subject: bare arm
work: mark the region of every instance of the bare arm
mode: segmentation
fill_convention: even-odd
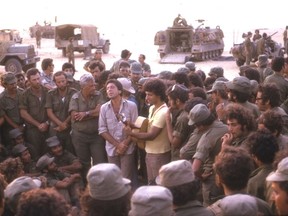
[[[20,109],[20,114],[21,116],[24,120],[38,128],[41,132],[47,131],[49,125],[44,122],[45,123],[40,123],[33,118],[27,111],[26,109]]]
[[[202,179],[202,175],[201,171],[200,167],[201,169],[202,161],[200,160],[195,158],[193,161],[192,165],[192,169],[194,172],[195,176],[196,176],[201,179]]]
[[[119,142],[112,137],[109,132],[106,132],[99,134],[107,141],[116,147],[119,145]]]
[[[131,128],[128,126],[126,126],[125,129],[126,134],[136,138],[138,139],[147,140],[154,140],[160,133],[163,128],[159,128],[154,126],[153,125],[149,132],[132,132]]]
[[[72,164],[64,166],[59,167],[59,171],[60,170],[64,172],[71,173],[75,173],[79,172],[82,168],[82,165],[80,161],[78,160],[74,160]]]

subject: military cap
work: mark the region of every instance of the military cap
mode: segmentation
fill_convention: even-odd
[[[192,71],[196,69],[196,66],[194,62],[190,61],[189,61],[185,63],[185,67],[189,68],[190,71]]]
[[[186,67],[182,67],[178,68],[177,72],[180,72],[188,74],[190,71],[190,69],[189,68],[185,66]]]
[[[226,85],[229,90],[230,89],[240,92],[245,93],[251,93],[251,85],[250,81],[247,77],[243,76],[242,76],[234,78],[232,81],[226,82]]]
[[[223,81],[215,81],[213,84],[212,89],[208,91],[207,90],[207,94],[209,94],[217,90],[225,90],[226,88],[225,82]]]
[[[131,71],[131,73],[136,74],[142,74],[143,71],[142,66],[141,64],[137,62],[133,62],[131,65],[130,69]]]
[[[2,80],[3,78],[3,83],[6,84],[12,84],[17,82],[17,80],[14,74],[15,73],[9,72],[8,72],[4,74]]]
[[[11,139],[16,139],[18,136],[23,135],[23,134],[19,128],[14,128],[16,129],[13,129],[9,131],[9,135]]]
[[[54,157],[49,157],[49,156],[45,154],[46,155],[44,155],[38,159],[37,163],[36,164],[37,169],[41,170],[40,171],[44,169],[54,161]]]
[[[53,137],[48,137],[50,138],[46,139],[46,143],[48,147],[54,147],[58,145],[60,145],[60,141],[57,136],[51,136]]]
[[[215,75],[218,77],[222,77],[224,73],[224,71],[222,67],[213,67],[209,70],[211,71],[207,74],[210,76]]]
[[[17,145],[13,147],[12,152],[13,155],[16,156],[20,154],[29,148],[27,148],[27,147],[22,144],[17,144]]]

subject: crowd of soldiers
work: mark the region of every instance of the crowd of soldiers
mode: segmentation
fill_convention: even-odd
[[[0,196],[3,215],[38,215],[42,211],[51,212],[51,215],[103,215],[107,216],[128,215],[136,216],[177,215],[288,215],[288,57],[274,57],[270,63],[267,55],[260,55],[254,66],[248,65],[240,67],[239,76],[230,81],[225,78],[225,69],[219,66],[211,68],[208,74],[201,70],[197,70],[197,64],[189,61],[175,72],[163,71],[156,75],[152,75],[150,66],[146,63],[144,54],[139,55],[138,61],[130,59],[132,53],[127,49],[121,51],[121,57],[108,71],[102,57],[102,50],[96,50],[94,57],[82,67],[87,71],[78,81],[73,78],[75,71],[73,64],[66,62],[59,71],[54,71],[53,58],[42,59],[41,70],[34,68],[29,69],[25,75],[6,72],[1,78],[1,84],[5,88],[0,97],[1,146],[0,151]],[[137,123],[140,116],[148,120],[148,126],[143,131]],[[145,142],[145,146],[139,145],[140,141]]]

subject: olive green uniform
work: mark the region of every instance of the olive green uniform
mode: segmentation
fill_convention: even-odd
[[[90,118],[80,121],[76,121],[73,119],[71,119],[72,123],[72,142],[75,149],[76,154],[80,160],[83,166],[83,177],[85,177],[87,173],[91,166],[91,156],[93,161],[93,165],[100,163],[106,162],[107,160],[106,152],[105,147],[105,140],[98,133],[98,123],[99,117],[93,117],[95,118]],[[90,97],[89,101],[85,100],[80,91],[72,96],[69,106],[69,112],[75,111],[78,112],[84,112],[95,109],[96,106],[104,103],[103,97],[101,93],[97,91]]]
[[[20,95],[21,95],[23,91],[19,89],[17,89],[17,94],[15,98],[10,97],[8,94],[6,90],[3,90],[5,91],[1,93],[0,98],[0,106],[3,111],[7,117],[9,117],[13,122],[19,126],[23,125],[24,121],[21,117],[20,114],[19,107],[19,103]],[[2,140],[4,145],[7,146],[11,145],[11,140],[9,136],[9,131],[13,129],[15,129],[6,121],[5,121],[2,127]]]
[[[69,110],[69,104],[72,97],[77,91],[78,90],[68,87],[67,92],[64,98],[61,97],[57,88],[53,89],[48,92],[46,101],[45,108],[50,108],[57,118],[62,122],[64,122],[69,116],[70,115]],[[75,152],[73,147],[70,133],[71,131],[71,127],[69,127],[65,130],[60,132],[57,132],[53,129],[58,126],[52,121],[50,121],[50,124],[49,137],[56,135],[65,149],[69,151],[74,154]]]
[[[45,107],[47,90],[43,87],[41,87],[41,97],[39,98],[32,92],[31,88],[26,89],[21,96],[20,101],[19,108],[27,110],[27,111],[31,116],[34,119],[40,123],[44,123],[48,121],[47,113]],[[47,148],[45,144],[45,141],[47,137],[48,133],[49,132],[42,132],[35,126],[27,122],[25,122],[26,126],[26,132],[25,130],[26,140],[35,148],[37,156],[38,157],[42,155],[46,152]]]

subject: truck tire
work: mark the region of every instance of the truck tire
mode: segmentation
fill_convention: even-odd
[[[5,68],[6,72],[21,73],[22,71],[22,66],[20,61],[14,58],[12,58],[8,60],[5,64]]]
[[[110,49],[110,44],[107,42],[106,42],[103,47],[103,52],[104,54],[108,54]]]
[[[66,57],[66,48],[62,48],[62,56],[65,57]]]
[[[31,64],[23,66],[22,70],[26,73],[29,69],[34,68],[36,68],[36,63],[32,64]]]

